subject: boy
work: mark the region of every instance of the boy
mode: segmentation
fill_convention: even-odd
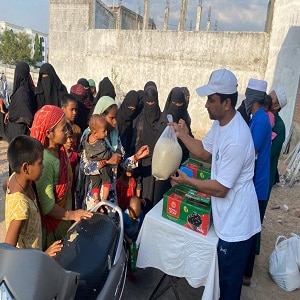
[[[21,135],[13,139],[8,148],[7,155],[10,166],[13,173],[8,180],[6,184],[6,197],[5,210],[6,232],[5,242],[18,248],[42,250],[42,234],[41,221],[39,209],[37,204],[36,195],[30,183],[36,181],[41,177],[43,169],[43,146],[39,141],[31,137],[25,135]],[[61,250],[62,246],[61,241],[55,241],[45,252],[50,256],[54,256]]]
[[[140,229],[143,221],[143,214],[141,208],[141,199],[135,196],[131,198],[129,204],[127,208],[123,213],[124,231],[124,235],[126,242],[130,245],[134,242],[136,241]]]
[[[92,186],[92,192],[95,204],[99,203],[100,198],[99,193],[100,195],[101,184],[103,188],[101,200],[106,201],[108,197],[110,188],[111,180],[111,167],[107,166],[105,160],[107,160],[112,156],[112,152],[107,146],[105,139],[107,136],[107,130],[106,128],[107,124],[104,118],[96,114],[91,116],[89,123],[90,132],[83,143],[83,148],[84,148],[87,159],[91,161],[99,161],[101,168],[101,173],[98,175],[90,175],[90,178]]]
[[[74,123],[76,117],[78,113],[78,106],[77,101],[72,94],[65,94],[62,99],[61,103],[61,107],[66,117],[68,124],[69,122],[72,126],[73,134],[73,148],[76,152],[78,149],[78,147],[82,133],[80,127]]]

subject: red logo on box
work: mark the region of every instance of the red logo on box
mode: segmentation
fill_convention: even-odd
[[[179,195],[175,193],[173,193],[168,196],[167,207],[167,214],[173,217],[178,218],[179,218],[180,213],[180,209],[181,201],[182,201],[184,197]]]

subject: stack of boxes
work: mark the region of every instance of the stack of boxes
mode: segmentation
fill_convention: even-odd
[[[203,235],[206,235],[210,227],[211,221],[211,200],[209,195],[200,192],[194,189],[193,187],[185,185],[174,185],[169,191],[164,194],[163,201],[163,211],[162,213],[163,217],[182,225],[187,228],[191,229]],[[206,166],[201,162],[195,159],[190,158],[185,162],[183,163],[181,169],[185,170],[193,177],[201,180],[210,179],[210,168]]]

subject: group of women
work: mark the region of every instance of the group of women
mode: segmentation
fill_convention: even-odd
[[[44,147],[44,168],[42,178],[35,184],[41,210],[43,230],[43,249],[47,248],[55,240],[62,239],[69,225],[69,221],[76,221],[82,218],[87,218],[92,215],[86,210],[81,209],[73,210],[71,205],[72,197],[69,184],[72,176],[67,157],[62,145],[67,141],[66,126],[67,121],[59,106],[63,95],[67,93],[66,87],[62,84],[53,67],[49,63],[41,66],[36,90],[31,78],[29,66],[22,62],[16,66],[13,91],[7,117],[8,122],[4,130],[9,143],[15,136],[22,134],[28,134],[41,141]],[[106,121],[108,134],[106,141],[108,147],[112,150],[113,154],[106,163],[112,166],[122,165],[129,169],[135,169],[137,178],[142,182],[142,188],[141,197],[145,199],[150,207],[158,202],[170,187],[169,181],[156,181],[151,173],[152,155],[156,142],[168,123],[167,115],[171,113],[174,121],[184,120],[190,130],[190,120],[187,110],[187,103],[182,89],[178,87],[173,88],[170,92],[162,112],[160,108],[157,86],[154,82],[147,82],[143,90],[128,92],[119,108],[114,99],[116,95],[114,88],[107,76],[99,84],[98,94],[95,99],[90,99],[90,113],[102,115]],[[89,161],[83,154],[80,163],[80,168],[85,176],[99,174],[101,167],[98,163]],[[117,202],[116,187],[117,172],[112,180],[109,201]],[[84,194],[84,208],[92,208],[94,202],[89,189]],[[183,160],[188,159],[188,152],[182,143]],[[78,117],[81,113],[81,108],[78,104]],[[85,99],[76,100],[84,103]],[[83,86],[84,82],[78,83]]]

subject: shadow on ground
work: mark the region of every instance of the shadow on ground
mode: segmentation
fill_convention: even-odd
[[[148,300],[152,293],[164,274],[164,273],[157,269],[153,268],[148,268],[144,269],[137,269],[132,275],[128,274],[126,280],[125,286],[123,294],[122,299],[127,300],[132,300],[136,299],[143,300]],[[180,278],[176,283],[174,288],[176,288],[180,300],[188,300],[201,299],[203,293],[204,287],[201,287],[196,289],[191,287],[187,282],[185,278]],[[172,282],[168,275],[163,282],[157,294],[155,294],[159,297],[153,299],[166,300],[170,300],[177,299],[173,290],[171,286],[165,293],[159,296],[160,292]]]

